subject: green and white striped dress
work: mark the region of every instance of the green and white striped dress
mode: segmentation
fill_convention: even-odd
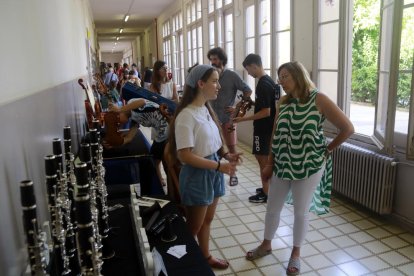
[[[291,99],[288,103],[280,105],[280,111],[277,119],[275,132],[272,143],[272,152],[274,156],[274,163],[273,170],[276,176],[285,180],[301,180],[309,178],[310,176],[319,171],[322,166],[326,162],[325,170],[321,180],[314,193],[310,208],[310,210],[318,214],[324,214],[329,212],[331,190],[332,184],[332,161],[330,157],[326,160],[325,155],[327,144],[322,128],[325,117],[318,111],[315,101],[318,90],[314,89],[310,94],[308,103],[302,104],[296,99]],[[288,203],[292,203],[291,192],[286,199]]]

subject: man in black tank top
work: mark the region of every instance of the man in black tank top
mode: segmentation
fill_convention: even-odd
[[[256,87],[254,115],[234,118],[233,121],[238,122],[253,120],[254,133],[253,134],[253,147],[252,152],[255,156],[259,164],[261,174],[268,161],[268,156],[271,149],[270,146],[272,132],[276,111],[276,102],[280,97],[280,87],[265,72],[262,65],[261,56],[254,54],[249,54],[243,62],[243,66],[252,77],[259,79]],[[262,203],[267,202],[267,196],[269,185],[269,180],[265,180],[262,176],[262,187],[257,189],[256,190],[256,195],[249,197],[249,201],[255,203]]]

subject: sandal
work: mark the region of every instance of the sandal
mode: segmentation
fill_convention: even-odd
[[[234,186],[238,185],[238,180],[237,176],[230,176],[229,183],[230,186]]]
[[[272,253],[272,250],[265,250],[258,246],[258,247],[254,249],[247,252],[246,257],[247,260],[252,261],[259,258],[263,257]]]
[[[225,260],[214,258],[214,261],[211,254],[210,256],[206,258],[208,263],[210,266],[210,267],[218,269],[227,269],[229,266],[229,262],[226,260]]]
[[[290,276],[298,275],[300,272],[300,260],[299,258],[293,259],[295,258],[290,258],[287,269],[286,270],[286,274]]]

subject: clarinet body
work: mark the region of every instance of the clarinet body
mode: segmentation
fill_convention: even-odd
[[[57,225],[60,223],[60,219],[57,217],[59,213],[58,208],[56,201],[58,179],[57,172],[57,168],[58,164],[54,155],[46,155],[45,158],[46,182],[47,190],[48,206],[50,217],[50,222],[51,228],[53,260],[51,269],[58,275],[62,275],[64,271],[63,265],[63,261],[62,248],[65,246],[60,243],[61,241],[58,236],[63,226]]]
[[[37,216],[37,209],[35,197],[34,193],[33,182],[29,180],[25,180],[20,183],[20,187],[21,201],[23,212],[23,224],[26,237],[29,261],[31,271],[31,275],[36,276],[42,276],[47,275],[46,270],[47,265],[46,258],[45,254],[48,254],[48,248],[45,242],[45,235],[39,231]]]
[[[75,219],[74,194],[74,188],[76,185],[76,178],[74,172],[74,168],[73,164],[74,160],[74,156],[71,150],[72,149],[71,138],[71,130],[70,126],[65,126],[63,131],[64,143],[63,141],[64,147],[65,175],[65,179],[61,180],[66,182],[66,185],[62,187],[62,195],[66,198],[65,219],[67,227],[66,238],[65,245],[66,243],[66,252],[69,258],[69,267],[73,275],[80,275],[80,269],[79,258],[77,250],[76,239],[76,235],[77,227]]]
[[[107,191],[104,179],[105,175],[105,169],[103,165],[103,159],[102,155],[103,149],[100,143],[100,137],[99,132],[95,129],[90,129],[91,145],[91,152],[92,166],[96,173],[96,177],[95,180],[97,192],[96,197],[97,206],[99,213],[98,222],[100,234],[102,238],[102,243],[103,247],[102,251],[103,259],[107,259],[112,258],[115,254],[114,250],[110,246],[108,241],[110,232],[109,219],[107,200]]]
[[[99,249],[98,239],[99,235],[99,231],[96,227],[98,226],[93,220],[92,210],[93,208],[88,190],[86,188],[88,185],[88,178],[87,165],[84,163],[80,163],[75,169],[77,183],[83,186],[83,189],[78,189],[75,197],[75,204],[77,227],[76,240],[80,259],[82,275],[101,275],[100,273],[102,266],[102,261]]]

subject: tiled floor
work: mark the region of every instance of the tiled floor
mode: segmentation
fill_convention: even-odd
[[[389,223],[384,219],[372,216],[368,212],[363,211],[341,199],[333,197],[330,213],[322,216],[310,215],[310,225],[306,240],[301,250],[301,275],[408,275],[414,275],[414,234],[410,233],[395,225]],[[216,275],[285,275],[285,271],[290,254],[292,242],[293,206],[286,205],[282,212],[280,225],[272,242],[273,250],[272,254],[252,262],[245,259],[245,255],[247,251],[256,247],[263,238],[265,208],[266,204],[255,204],[248,202],[247,198],[261,185],[257,162],[247,146],[240,145],[238,149],[244,153],[244,162],[238,169],[239,185],[234,187],[227,186],[226,195],[220,199],[215,218],[212,226],[210,247],[212,255],[230,260],[230,267],[223,271],[215,270]]]

